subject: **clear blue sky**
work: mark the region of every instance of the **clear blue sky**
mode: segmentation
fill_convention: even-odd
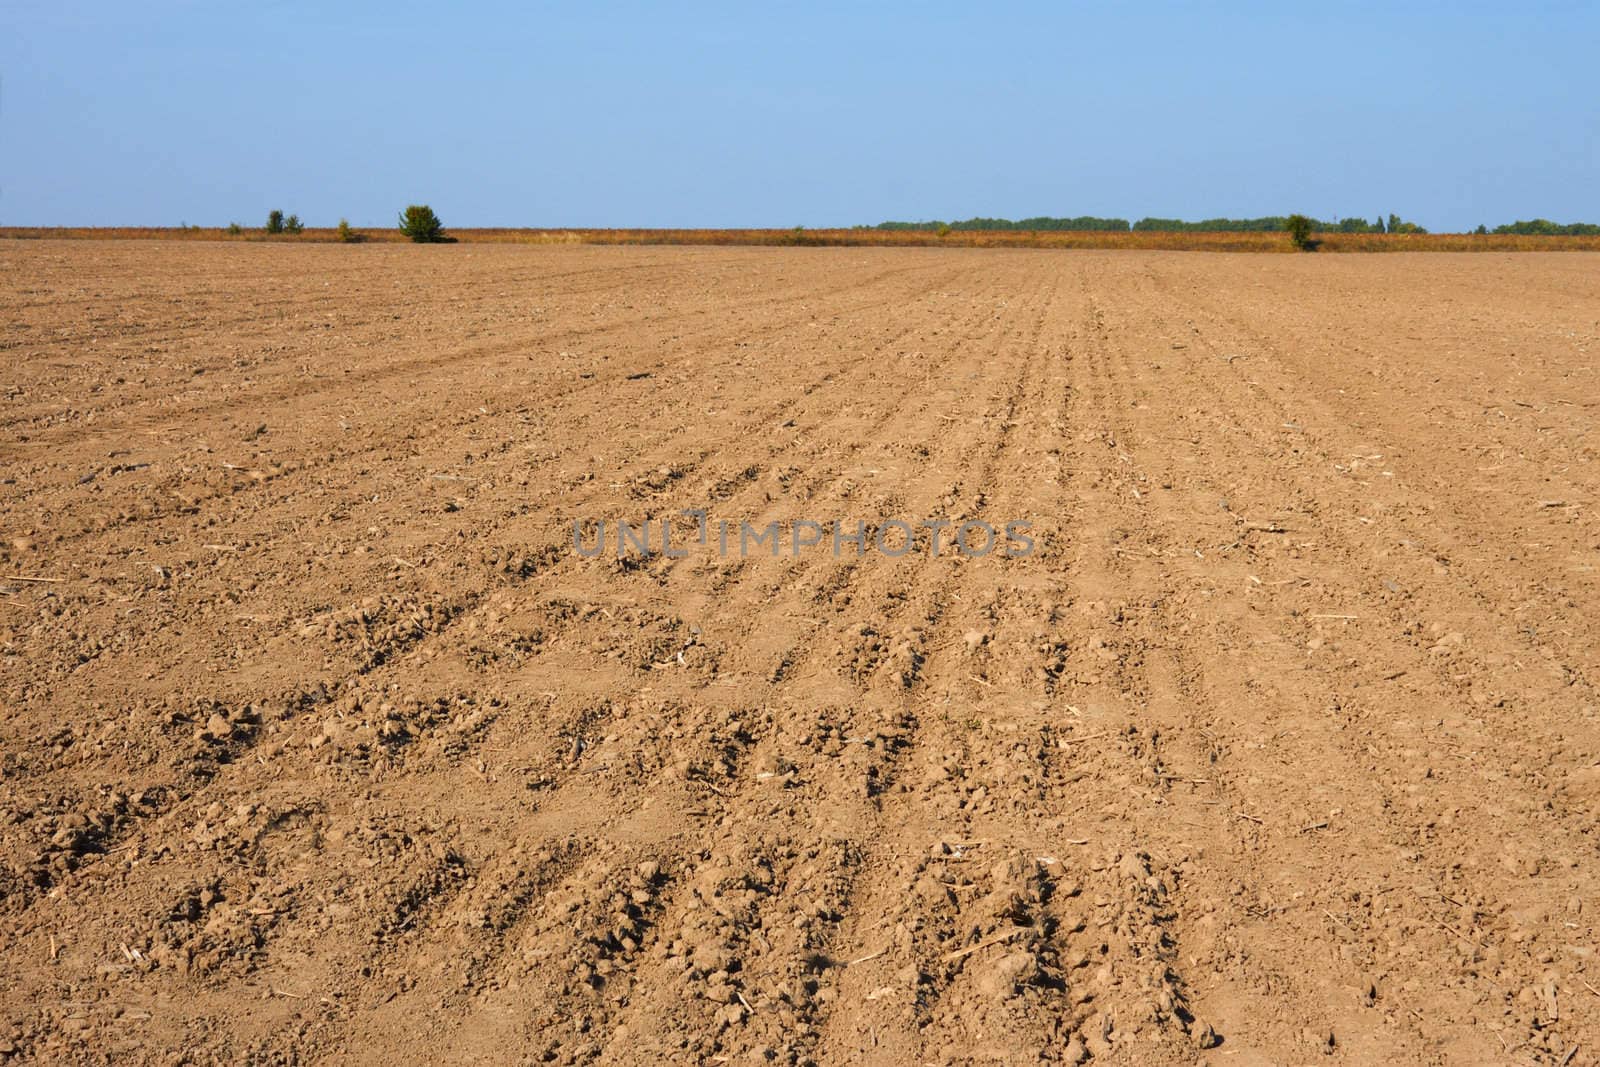
[[[610,4],[226,3],[5,0],[0,15],[0,225],[260,224],[271,207],[299,213],[308,225],[388,225],[406,202],[429,202],[449,226],[824,226],[979,215],[1246,216],[1301,211],[1321,217],[1395,212],[1440,231],[1538,216],[1600,222],[1600,12],[1595,3],[1184,4],[974,3]]]

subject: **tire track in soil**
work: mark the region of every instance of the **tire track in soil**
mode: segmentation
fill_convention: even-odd
[[[422,637],[422,633],[419,633],[419,637]]]
[[[381,376],[393,377],[415,370],[441,367],[448,364],[495,354],[497,346],[456,350],[366,369],[355,375],[346,375],[341,382],[375,384],[383,380]],[[657,326],[679,319],[697,318],[704,312],[696,309],[663,315],[659,312],[599,327],[577,328],[569,327],[551,334],[548,327],[543,327],[532,337],[548,337],[548,341],[569,344],[617,333],[624,333],[646,324]],[[324,384],[314,380],[281,387],[275,392],[256,395],[250,398],[256,406],[266,402],[284,402],[304,398]],[[863,284],[859,281],[819,291],[802,291],[784,299],[790,303],[808,303],[859,288]],[[867,280],[868,285],[909,272],[909,267],[884,272]],[[193,419],[209,409],[192,409],[181,413],[164,413],[163,418],[169,420],[179,414]],[[762,293],[753,298],[750,308],[773,302],[771,294]],[[74,339],[57,337],[50,342],[57,346],[75,344]],[[0,429],[12,429],[20,415],[0,422]],[[115,414],[118,409],[95,409],[96,416]],[[513,345],[501,345],[514,352],[524,341]],[[102,432],[113,432],[117,427],[106,427]],[[174,336],[183,337],[188,330]]]
[[[1318,782],[1312,793],[1321,793],[1334,815],[1361,813],[1354,824],[1370,828],[1387,828],[1371,845],[1377,849],[1389,848],[1402,862],[1398,870],[1405,871],[1404,861],[1422,859],[1431,854],[1456,852],[1450,841],[1451,837],[1473,838],[1474,824],[1456,824],[1461,802],[1492,785],[1489,781],[1473,784],[1450,781],[1461,777],[1453,770],[1443,773],[1447,788],[1429,788],[1441,776],[1430,770],[1422,781],[1429,792],[1442,794],[1441,799],[1417,797],[1415,734],[1408,733],[1419,720],[1458,728],[1463,725],[1452,709],[1459,690],[1439,664],[1441,647],[1416,644],[1400,661],[1392,661],[1395,645],[1375,646],[1366,641],[1341,635],[1334,649],[1361,653],[1345,662],[1324,666],[1314,678],[1308,680],[1309,690],[1296,698],[1306,710],[1270,718],[1289,725],[1288,735],[1305,735],[1307,721],[1319,723],[1315,738],[1297,738],[1293,748],[1306,760],[1326,759],[1326,752],[1343,752],[1349,768],[1361,768],[1375,777],[1353,790],[1346,787],[1330,796],[1325,782]],[[1463,968],[1468,987],[1478,970],[1498,970],[1492,959],[1483,967],[1486,952],[1476,942],[1492,940],[1486,933],[1467,936],[1451,935],[1459,922],[1471,931],[1485,917],[1527,911],[1526,907],[1511,907],[1516,895],[1496,901],[1494,892],[1483,896],[1484,885],[1464,886],[1454,870],[1460,865],[1437,860],[1432,872],[1421,878],[1399,879],[1405,885],[1395,886],[1363,880],[1347,885],[1344,894],[1320,892],[1331,882],[1338,885],[1338,876],[1322,875],[1282,877],[1283,871],[1326,869],[1329,858],[1326,854],[1289,859],[1281,856],[1287,846],[1293,853],[1301,850],[1274,839],[1275,869],[1264,871],[1259,890],[1267,893],[1266,915],[1276,912],[1312,911],[1316,934],[1348,937],[1347,950],[1361,946],[1353,924],[1362,924],[1367,939],[1379,944],[1376,949],[1352,952],[1362,965],[1346,969],[1341,988],[1303,989],[1299,997],[1312,1019],[1280,1020],[1278,1040],[1286,1040],[1281,1030],[1288,1029],[1290,1042],[1296,1026],[1314,1036],[1328,1029],[1330,1014],[1340,1021],[1333,1026],[1334,1032],[1362,1033],[1371,1023],[1350,1006],[1360,1000],[1349,996],[1350,989],[1377,988],[1380,974],[1406,991],[1390,994],[1405,1005],[1398,1013],[1398,1021],[1392,1017],[1386,1020],[1391,1029],[1412,1030],[1411,1038],[1418,1037],[1413,1019],[1420,1018],[1411,1004],[1420,976],[1395,963],[1392,947],[1397,935],[1438,940],[1446,948],[1455,939],[1466,944]],[[1407,617],[1387,604],[1370,604],[1371,594],[1363,592],[1380,586],[1380,580],[1361,562],[1360,549],[1341,540],[1336,530],[1317,522],[1312,530],[1323,535],[1336,551],[1336,561],[1320,572],[1329,592],[1339,592],[1350,610],[1369,620],[1389,615],[1396,631],[1410,628]],[[1382,735],[1395,733],[1392,722],[1380,714],[1374,717],[1371,699],[1358,690],[1365,683],[1370,688],[1375,672],[1371,664],[1383,664],[1386,652],[1391,661],[1384,669],[1406,665],[1392,674],[1435,675],[1435,694],[1412,687],[1409,698],[1433,702],[1437,711],[1422,710],[1417,719],[1400,724],[1408,732],[1391,738]],[[1184,697],[1184,719],[1195,719],[1195,708],[1217,707],[1217,698],[1206,699],[1205,690],[1221,693],[1224,707],[1242,700],[1261,699],[1260,685],[1251,681],[1239,692],[1238,668],[1206,667],[1178,656],[1172,667],[1179,680],[1171,687]],[[1268,627],[1258,614],[1228,621],[1243,625],[1216,626],[1184,609],[1173,615],[1165,628],[1170,632],[1194,628],[1213,632],[1212,646],[1227,649],[1242,641],[1256,648],[1282,644],[1285,635],[1280,628]],[[1217,409],[1231,414],[1231,431],[1250,441],[1247,450],[1223,457],[1223,467],[1249,467],[1248,455],[1273,455],[1273,445],[1257,436],[1252,441],[1250,428],[1268,425],[1282,413],[1274,411],[1258,418],[1235,396],[1223,394],[1219,388],[1216,394]],[[1317,817],[1321,813],[1299,802],[1287,813],[1282,812],[1284,794],[1260,794],[1258,790],[1244,791],[1258,794],[1241,802],[1242,810],[1267,816],[1259,823],[1246,819],[1248,825],[1284,826],[1297,824],[1319,830],[1329,825]],[[1503,983],[1485,979],[1476,991],[1436,998],[1426,1006],[1431,1013],[1459,1019],[1463,1007],[1496,1013],[1511,1002]],[[1540,1054],[1559,1058],[1569,1046],[1558,1033],[1552,1033],[1551,1019],[1540,1020],[1533,1011],[1520,1016],[1508,1010],[1509,1018],[1490,1029],[1507,1028],[1502,1044],[1517,1048],[1529,1031],[1542,1047]],[[1317,895],[1327,906],[1317,915],[1310,901],[1302,905],[1273,903],[1272,895],[1285,892],[1283,882],[1303,887],[1294,897]],[[1276,974],[1264,975],[1262,982],[1279,989],[1295,987],[1298,961],[1286,956]],[[1322,632],[1328,624],[1315,622],[1297,626],[1299,643],[1308,643],[1315,654],[1329,640]],[[1207,737],[1213,751],[1244,748],[1245,738]],[[1402,918],[1368,923],[1364,917],[1372,909],[1375,895],[1383,913],[1401,912]],[[1227,489],[1229,500],[1257,498],[1256,489],[1244,490],[1242,477]],[[1572,887],[1558,889],[1544,893],[1558,909]],[[1328,576],[1345,567],[1354,568],[1356,577],[1328,583]],[[1522,982],[1538,983],[1538,975],[1523,974],[1511,983],[1511,992],[1516,992]],[[1481,1048],[1480,1037],[1454,1037],[1465,1048]],[[1383,896],[1398,889],[1409,897],[1396,906]],[[1184,420],[1169,413],[1156,424],[1166,428]],[[1507,836],[1525,835],[1533,828],[1506,826]],[[1313,603],[1298,609],[1293,614],[1315,618]],[[1304,495],[1326,500],[1332,494],[1318,486],[1318,491]],[[1419,811],[1411,820],[1396,817],[1406,807]],[[1293,915],[1273,920],[1272,925],[1295,923]],[[1288,940],[1303,940],[1314,931],[1295,932]],[[1361,919],[1340,918],[1333,913],[1335,908]],[[1331,709],[1337,718],[1317,714],[1317,708]],[[1256,838],[1271,831],[1246,830],[1247,834]],[[1418,932],[1418,927],[1435,929],[1444,935]],[[1514,919],[1509,924],[1514,931],[1526,922]],[[1283,495],[1266,493],[1265,500],[1284,499]],[[1215,724],[1215,714],[1198,716]],[[1214,444],[1229,437],[1208,437]],[[1387,948],[1380,943],[1385,935],[1391,943]],[[1442,911],[1454,921],[1438,918]],[[1352,831],[1341,825],[1341,836]],[[1278,696],[1269,686],[1267,696]],[[1141,328],[1149,328],[1147,316]],[[1381,754],[1373,745],[1382,745]],[[1259,840],[1252,847],[1261,849]],[[1259,672],[1247,667],[1251,675]]]
[[[780,963],[775,971],[768,962],[776,955],[768,945],[749,946],[737,932],[753,925],[769,932],[774,924],[766,906],[758,904],[750,914],[743,915],[720,941],[732,940],[737,945],[737,975],[730,980],[717,976],[717,969],[709,969],[687,962],[694,957],[682,948],[688,941],[703,942],[699,912],[703,899],[720,899],[724,892],[734,892],[724,870],[715,879],[703,871],[719,872],[727,863],[737,861],[716,848],[714,837],[704,839],[699,847],[688,849],[690,856],[701,855],[701,864],[690,863],[662,893],[668,899],[667,910],[659,925],[681,934],[660,949],[668,952],[666,968],[672,972],[675,960],[684,960],[691,989],[708,988],[726,1000],[725,984],[735,989],[761,1014],[771,1004],[789,1005],[781,1010],[809,1014],[815,1007],[805,1003],[805,968],[792,962]],[[740,737],[735,749],[715,754],[723,760],[736,759],[741,762],[718,767],[715,760],[707,759],[705,768],[691,761],[689,769],[699,781],[707,772],[712,774],[698,802],[724,818],[744,821],[749,816],[739,810],[754,799],[736,791],[725,798],[723,794],[748,787],[748,772],[743,763],[774,769],[755,771],[757,793],[773,791],[761,783],[780,776],[801,783],[811,780],[817,745],[857,743],[837,740],[844,732],[826,713],[798,737],[780,727],[781,737],[771,737],[771,713],[766,714],[767,725],[752,736]],[[800,836],[767,841],[768,855],[780,858],[758,861],[757,874],[766,886],[798,864],[799,881],[809,884],[819,878],[837,888],[844,876],[839,868],[848,864],[850,848]],[[680,1012],[669,1012],[663,1024],[659,1006],[648,1010],[649,1024],[642,1029],[633,1021],[629,1040],[634,1048],[640,1040],[681,1041],[685,1030],[700,1030],[698,1021],[691,1026]],[[744,1002],[731,1005],[714,1001],[700,1012],[712,1018],[705,1020],[714,1028],[716,1024],[715,1012],[748,1012]],[[705,709],[692,702],[685,713],[702,720],[728,714],[748,716],[750,712]],[[652,987],[672,977],[661,978],[662,964],[655,963],[656,946],[651,945],[651,955],[645,962],[646,974],[656,976],[645,985]],[[782,929],[793,934],[795,920],[814,918],[796,914],[788,900],[784,900]],[[607,985],[627,985],[642,980],[631,968],[607,978]],[[917,425],[905,411],[910,402],[902,398],[889,410],[910,427]],[[722,607],[736,616],[742,613],[737,600]],[[870,778],[888,776],[873,766],[865,772]],[[605,1030],[604,1014],[592,1020],[595,1029]],[[740,1028],[742,1041],[752,1041],[747,1026]],[[818,935],[808,931],[804,940],[814,943]],[[704,693],[689,693],[687,699],[696,702]],[[832,856],[818,871],[819,856]],[[718,952],[725,956],[730,951],[725,943]],[[764,592],[758,588],[751,590],[759,600]],[[876,422],[881,426],[889,417],[887,413]],[[677,769],[667,768],[673,777],[680,773]],[[628,738],[623,739],[624,748],[631,747]],[[745,731],[734,730],[730,734],[736,737]],[[821,737],[833,737],[832,742],[822,742]],[[568,1042],[565,1054],[574,1054]],[[635,1016],[624,1013],[625,1021]],[[816,923],[825,929],[827,921]]]
[[[781,411],[786,407],[792,406],[795,401],[784,401],[771,408],[771,410],[749,422],[736,434],[730,435],[737,439],[748,432],[749,428],[762,424],[763,419],[776,417],[776,413]],[[671,449],[672,443],[670,439],[664,446],[663,450],[653,455],[636,459],[634,466],[643,467],[647,464],[651,465],[645,469],[654,469],[654,464],[672,455]],[[355,514],[351,525],[357,525],[364,516]],[[411,591],[409,595],[414,597],[422,594],[416,591]],[[210,536],[217,537],[217,533],[211,533]],[[396,577],[391,574],[391,581]],[[399,569],[391,567],[391,571]]]
[[[446,909],[434,909],[439,914],[441,923],[446,923],[446,928],[448,928],[448,922],[451,916],[458,910],[453,907],[446,907]],[[389,669],[390,664],[386,664],[386,669]]]
[[[308,476],[319,468],[342,462],[354,464],[378,455],[388,446],[387,438],[380,437],[365,446],[342,454],[337,450],[330,454],[320,453],[311,461],[279,474],[252,469],[247,475],[213,475],[211,481],[224,483],[215,489],[216,496],[195,495],[188,473],[168,475],[164,484],[142,487],[146,498],[163,494],[178,496],[183,510],[195,510],[209,499],[223,498],[224,490],[230,497],[242,491],[273,486],[284,474]],[[369,375],[381,373],[393,378],[425,369],[439,369],[471,360],[481,360],[498,350],[506,360],[526,361],[523,355],[528,341],[510,343],[500,342],[495,349],[481,350],[452,348],[442,354],[423,358],[412,363],[388,364],[365,373]],[[639,374],[654,375],[665,373],[670,362],[659,360],[644,369],[621,369],[609,378],[594,377],[588,384],[576,384],[552,397],[529,396],[522,408],[538,403],[567,399],[580,400],[589,392],[616,388],[624,378]],[[271,402],[282,403],[305,398],[315,391],[327,387],[331,382],[315,379],[294,387],[299,391],[266,397],[250,397],[253,406]],[[86,503],[98,487],[90,483],[86,489],[80,479],[78,488],[64,484],[44,487],[36,491],[75,492]],[[754,336],[777,336],[809,317],[803,313],[788,323],[764,324]],[[682,349],[688,353],[676,362],[684,370],[699,358],[699,345],[691,333],[690,341]],[[421,412],[438,405],[424,395],[406,391],[406,402]],[[411,437],[438,436],[426,432],[427,423],[412,413],[402,421],[412,426]],[[878,311],[893,304],[893,298],[845,308],[846,313]],[[149,514],[135,511],[121,516],[123,526],[167,514],[157,508]],[[266,506],[279,506],[295,495],[298,489],[292,485],[284,495],[266,502]],[[545,340],[544,344],[573,344],[573,334],[562,333]],[[626,333],[627,324],[603,328],[605,332]],[[336,384],[347,389],[352,383],[352,377],[347,375]],[[749,331],[741,331],[739,344],[750,344]],[[376,386],[376,382],[358,375],[355,380]],[[456,425],[464,425],[474,420],[470,416]],[[330,412],[323,420],[331,423],[333,416]],[[441,413],[434,421],[441,421],[447,417]],[[570,435],[575,441],[580,435],[575,431]],[[200,412],[188,412],[189,417],[199,416]],[[114,432],[113,428],[101,431],[106,434]],[[68,476],[76,480],[79,476],[75,473]],[[796,302],[808,298],[798,295]],[[437,464],[446,468],[455,464]],[[64,506],[58,500],[53,507]],[[17,503],[27,501],[25,495]],[[93,531],[86,529],[79,536]]]
[[[852,1013],[829,1028],[822,1048],[828,1061],[976,1056],[999,1040],[1029,1058],[1068,1059],[1110,1050],[1114,1015],[1123,1011],[1125,1030],[1142,1030],[1129,1016],[1148,1009],[1151,1022],[1171,1021],[1181,1008],[1162,964],[1140,954],[1166,952],[1159,932],[1149,939],[1168,889],[1146,855],[1131,849],[1084,858],[1083,843],[1062,831],[1083,817],[1088,772],[1071,754],[1078,742],[1053,711],[1050,688],[1061,649],[1050,633],[1016,631],[1055,610],[1059,576],[1040,582],[1026,568],[1053,559],[1062,540],[1076,541],[1038,494],[1059,474],[1060,448],[1051,442],[1067,425],[1063,364],[1067,361],[1057,293],[1019,346],[1026,364],[985,463],[986,510],[1007,503],[1019,514],[1045,515],[1041,558],[998,564],[993,575],[972,561],[936,600],[963,606],[944,618],[913,697],[917,726],[903,772],[879,819],[874,892],[863,901],[843,946],[839,998],[847,1005],[870,1004],[869,1014]],[[971,673],[985,646],[1021,638],[1034,665],[1022,685],[987,682]],[[1123,997],[1116,988],[1125,981],[1142,987],[1137,999]],[[994,585],[1012,594],[997,612]],[[957,694],[971,712],[952,713]],[[1140,1039],[1162,1042],[1159,1026]],[[1102,797],[1123,786],[1112,780]],[[1018,833],[1019,817],[1033,829]]]
[[[1481,541],[1462,530],[1483,529],[1491,525],[1475,497],[1456,491],[1456,480],[1435,477],[1425,468],[1416,464],[1406,471],[1403,491],[1396,484],[1383,511],[1399,526],[1397,542],[1431,561],[1448,561],[1456,594],[1476,601],[1474,614],[1493,617],[1501,614],[1497,605],[1519,601],[1523,589],[1537,588],[1545,594],[1541,606],[1552,613],[1537,639],[1562,650],[1562,671],[1584,686],[1584,697],[1593,699],[1592,664],[1584,654],[1594,646],[1574,634],[1572,627],[1584,627],[1587,620],[1564,610],[1574,605],[1564,589],[1550,589],[1541,576],[1530,571],[1527,558],[1511,550],[1492,567],[1482,566]],[[1188,321],[1197,342],[1213,355],[1243,349],[1267,356],[1249,371],[1259,377],[1269,373],[1277,379],[1277,389],[1250,378],[1241,384],[1274,414],[1282,416],[1280,427],[1295,427],[1320,462],[1337,469],[1337,458],[1362,458],[1358,448],[1372,437],[1352,440],[1342,428],[1350,419],[1334,412],[1306,376],[1285,379],[1288,362],[1280,346],[1234,318],[1216,313],[1209,304],[1190,300],[1193,311],[1220,324],[1221,344]],[[1311,420],[1291,410],[1271,394],[1291,394],[1290,381],[1298,410],[1312,413]],[[1524,627],[1516,649],[1525,657],[1538,654]],[[1382,439],[1395,440],[1397,426],[1380,415]],[[1164,296],[1166,292],[1153,277],[1146,280]],[[1519,574],[1517,579],[1504,578],[1507,571]],[[1424,451],[1402,448],[1403,454]],[[1449,516],[1448,521],[1438,521],[1434,516]]]
[[[1188,874],[1177,917],[1178,939],[1200,949],[1213,939],[1228,943],[1231,934],[1215,935],[1220,909],[1225,927],[1246,927],[1273,914],[1274,871],[1258,865],[1249,829],[1263,807],[1240,797],[1213,756],[1238,742],[1228,734],[1229,724],[1206,687],[1192,684],[1198,668],[1184,636],[1202,626],[1181,607],[1187,599],[1181,582],[1161,560],[1174,554],[1155,501],[1173,481],[1144,433],[1131,422],[1139,405],[1124,386],[1129,361],[1119,350],[1105,314],[1097,312],[1087,333],[1086,362],[1096,409],[1107,422],[1101,433],[1115,458],[1097,474],[1110,522],[1096,542],[1108,547],[1084,566],[1086,597],[1106,599],[1106,617],[1117,637],[1113,645],[1125,664],[1138,664],[1135,676],[1120,679],[1120,694],[1159,749],[1146,774],[1158,785],[1165,814],[1140,821],[1187,828],[1180,835],[1154,834]],[[1288,1031],[1287,1045],[1267,1055],[1294,1055],[1296,1047],[1307,1051],[1327,1029],[1318,997],[1299,987],[1295,969],[1259,950],[1242,961],[1257,994],[1271,990],[1280,1029]],[[1210,999],[1199,1027],[1215,1025],[1235,1047],[1248,1038],[1234,1027],[1226,1005]],[[1216,879],[1209,857],[1226,856],[1227,881]],[[1292,866],[1294,861],[1276,858],[1273,867]],[[1241,868],[1251,876],[1238,883]]]
[[[804,655],[793,657],[790,671],[772,687],[771,701],[780,701],[782,718],[800,716],[799,736],[780,737],[765,756],[759,776],[793,775],[800,783],[817,779],[824,794],[809,819],[797,820],[817,828],[801,847],[801,856],[832,853],[832,862],[821,872],[805,868],[801,890],[820,879],[824,898],[796,908],[795,901],[773,898],[752,917],[767,937],[774,929],[788,932],[798,924],[806,929],[801,949],[773,968],[770,950],[739,962],[751,989],[748,1002],[724,1008],[727,1030],[713,1048],[689,1051],[718,1055],[771,1054],[786,1062],[807,1049],[832,1003],[828,972],[834,962],[825,952],[835,926],[849,914],[862,845],[857,836],[828,827],[855,822],[874,811],[877,796],[894,781],[898,755],[910,727],[905,718],[879,706],[878,691],[904,689],[906,672],[894,663],[869,659],[867,669],[818,661]],[[856,598],[883,604],[884,622],[843,634],[845,656],[864,639],[875,646],[879,630],[887,630],[899,614],[912,612],[906,598],[868,597],[869,589],[856,589]],[[890,501],[914,515],[919,502],[939,500],[947,475],[923,475],[903,494],[890,492]],[[868,705],[853,712],[829,708],[814,721],[784,693],[801,686],[811,695],[806,703],[813,707],[825,696],[846,704],[866,699]],[[693,909],[682,929],[692,933],[697,927]],[[759,823],[778,814],[758,809],[753,818]],[[902,666],[911,666],[916,653],[904,653]],[[926,467],[938,471],[937,455]],[[786,1015],[797,1020],[792,1033]],[[898,506],[884,513],[901,513]],[[781,1026],[774,1032],[774,1015]]]

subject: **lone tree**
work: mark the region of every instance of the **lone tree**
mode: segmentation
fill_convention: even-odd
[[[284,232],[284,213],[280,210],[272,210],[269,214],[266,226],[266,232],[270,234],[279,234]]]
[[[1291,214],[1285,221],[1285,226],[1291,241],[1297,249],[1304,251],[1312,251],[1316,247],[1311,238],[1312,226],[1312,220],[1302,214]]]
[[[417,243],[437,243],[445,240],[442,223],[430,207],[426,205],[409,205],[400,216],[399,227],[402,233]]]

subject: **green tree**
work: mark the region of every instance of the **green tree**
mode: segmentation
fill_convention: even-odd
[[[1600,224],[1582,223],[1559,224],[1547,219],[1534,219],[1497,226],[1492,232],[1499,234],[1509,234],[1551,236],[1589,236],[1600,235]]]
[[[281,234],[284,230],[284,213],[280,210],[273,209],[269,214],[266,226],[266,232],[269,234]]]
[[[399,227],[402,233],[416,243],[436,243],[445,240],[441,221],[428,205],[409,205],[400,216]]]
[[[1312,220],[1308,217],[1301,214],[1291,214],[1285,221],[1285,227],[1294,246],[1303,251],[1309,251],[1314,250],[1315,246],[1311,238],[1312,226]]]
[[[304,227],[297,215],[291,214],[284,221],[282,226],[283,232],[293,235],[298,235],[302,233]]]
[[[341,242],[350,243],[356,242],[360,240],[360,235],[355,232],[346,219],[342,218],[338,221],[337,232],[337,237]]]

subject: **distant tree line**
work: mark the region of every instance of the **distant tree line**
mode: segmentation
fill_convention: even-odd
[[[1069,218],[1037,217],[1014,221],[1000,218],[978,218],[949,222],[938,221],[920,222],[884,222],[874,228],[886,231],[993,231],[1004,230],[1027,231],[1127,231],[1131,227],[1127,219],[1087,217]]]
[[[1600,225],[1587,223],[1558,224],[1546,219],[1536,219],[1498,226],[1491,232],[1498,234],[1553,236],[1589,236],[1600,235]]]
[[[1132,229],[1136,231],[1180,232],[1241,232],[1280,231],[1285,229],[1287,219],[1283,215],[1246,219],[1217,218],[1190,222],[1184,220],[1146,217],[1134,222]],[[1326,224],[1312,219],[1313,229],[1323,229]]]
[[[1279,231],[1285,229],[1288,219],[1282,216],[1267,216],[1257,218],[1239,219],[1217,218],[1191,222],[1174,219],[1145,218],[1133,223],[1132,230],[1139,231],[1182,232],[1256,232]],[[1363,234],[1376,233],[1426,233],[1425,228],[1390,213],[1386,221],[1382,216],[1370,222],[1362,218],[1353,216],[1333,221],[1310,219],[1311,230],[1315,232]]]
[[[873,228],[885,231],[915,231],[938,232],[967,231],[1115,231],[1200,232],[1276,232],[1285,230],[1288,216],[1275,216],[1241,219],[1217,218],[1192,222],[1183,220],[1145,217],[1131,224],[1125,219],[1082,216],[1070,218],[1038,217],[1014,221],[1001,218],[974,218],[960,221],[884,222]],[[1394,214],[1370,222],[1360,217],[1350,217],[1332,221],[1310,219],[1314,232],[1362,234],[1377,233],[1424,234],[1425,229]],[[1598,232],[1595,228],[1577,224],[1573,227],[1559,227],[1552,229],[1525,230],[1501,227],[1495,233],[1563,233],[1586,234]],[[1533,223],[1518,223],[1514,225],[1554,227],[1552,223],[1537,220]]]

